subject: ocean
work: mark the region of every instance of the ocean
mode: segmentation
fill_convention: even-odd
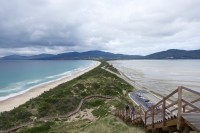
[[[115,61],[110,61],[110,63],[121,71],[128,77],[133,80],[139,85],[150,90],[163,95],[167,95],[168,94],[174,90],[179,86],[184,86],[200,92],[200,60],[119,60]]]
[[[52,81],[57,80],[65,76],[68,76],[72,75],[77,72],[81,71],[88,68],[96,63],[95,61],[83,60],[51,60],[53,61],[45,60],[26,60],[8,61],[0,60],[0,101],[4,100],[17,95],[24,93],[32,88],[44,83]]]

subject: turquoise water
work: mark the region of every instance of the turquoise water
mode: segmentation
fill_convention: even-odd
[[[35,86],[43,83],[61,78],[65,76],[69,76],[78,71],[80,71],[89,67],[95,64],[95,61],[81,60],[73,60],[67,61],[69,60],[55,61],[41,61],[31,60],[27,60],[25,61],[0,61],[0,100],[4,100],[8,98],[25,92]]]

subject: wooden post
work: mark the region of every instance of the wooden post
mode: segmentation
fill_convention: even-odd
[[[152,106],[152,130],[154,127],[154,106]]]
[[[162,112],[163,119],[162,124],[162,128],[165,128],[165,121],[166,107],[166,101],[165,96],[163,99]]]
[[[147,112],[145,112],[145,117],[144,115],[145,119],[145,121],[144,124],[146,128],[147,120]]]
[[[183,106],[183,112],[185,112],[185,110],[186,106]]]
[[[183,133],[189,133],[190,131],[188,126],[185,126]]]
[[[180,86],[178,89],[178,108],[177,121],[177,129],[180,130],[181,119],[182,109],[182,89]]]
[[[173,112],[171,110],[170,114],[171,118],[173,116]]]

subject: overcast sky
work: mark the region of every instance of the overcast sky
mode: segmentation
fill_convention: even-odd
[[[144,55],[159,51],[170,49],[185,49],[187,50],[200,49],[200,0],[0,0],[0,56],[3,56],[13,54],[31,54],[50,53],[55,54],[64,52],[75,51],[102,50],[116,53],[131,54],[139,54]]]

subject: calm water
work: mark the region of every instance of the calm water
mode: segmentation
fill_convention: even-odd
[[[93,61],[86,61],[80,60],[68,61],[64,60],[66,61],[0,61],[0,100],[3,100],[13,96],[18,95],[25,92],[35,86],[46,82],[58,79],[64,76],[69,76],[73,74],[75,72],[80,71],[87,68],[88,67],[95,64],[95,62]]]
[[[185,86],[195,90],[200,91],[200,60],[128,60],[122,61],[118,60],[120,61],[113,61],[109,62],[111,63],[120,70],[126,75],[130,78],[134,80],[139,84],[149,89],[162,94],[167,94],[178,87],[179,86]]]

